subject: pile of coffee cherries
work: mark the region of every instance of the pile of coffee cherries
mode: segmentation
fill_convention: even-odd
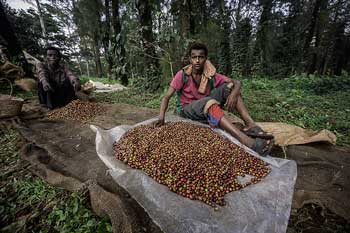
[[[236,191],[252,183],[256,183],[269,174],[270,170],[269,166],[263,161],[251,155],[222,136],[216,133],[209,128],[188,123],[182,122],[168,123],[160,127],[154,127],[150,125],[145,125],[133,128],[126,133],[119,141],[114,143],[114,150],[116,158],[129,165],[130,167],[142,170],[159,183],[168,186],[170,190],[190,199],[199,200],[211,206],[220,205],[224,205],[224,195],[229,192]],[[249,181],[243,184],[239,182],[238,177],[249,177]]]
[[[104,113],[108,110],[106,107],[96,103],[82,101],[78,100],[74,100],[67,105],[61,108],[55,109],[47,113],[47,118],[51,119],[70,120],[83,122],[87,122],[95,117]]]

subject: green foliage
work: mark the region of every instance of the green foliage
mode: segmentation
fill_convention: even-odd
[[[345,70],[341,76],[330,76],[308,75],[295,75],[291,77],[288,81],[290,88],[297,88],[311,91],[316,94],[322,95],[326,94],[330,94],[339,91],[343,91],[350,90],[350,76]]]
[[[44,233],[53,232],[105,232],[112,232],[111,222],[105,218],[100,219],[94,215],[90,209],[88,202],[87,195],[84,191],[70,193],[59,188],[52,187],[45,182],[30,173],[27,168],[30,165],[19,159],[18,152],[19,135],[16,131],[12,130],[0,131],[0,184],[0,232],[40,232]]]
[[[24,180],[16,182],[14,186],[16,194],[17,193],[18,194],[17,201],[24,205],[25,204],[34,205],[42,201],[43,200],[50,200],[57,195],[56,191],[53,187],[49,186],[44,182],[42,180],[36,179],[30,180],[32,179],[27,179],[29,180]]]
[[[96,96],[98,102],[111,103],[124,103],[133,105],[141,107],[147,107],[157,109],[159,109],[161,103],[162,97],[166,94],[167,89],[162,90],[155,93],[146,92],[139,88],[129,88],[129,89],[117,92],[109,93],[97,93]],[[168,109],[171,111],[175,109],[176,105],[176,98],[174,95],[170,100]]]
[[[350,93],[345,90],[339,90],[332,93],[326,92],[321,95],[315,94],[314,88],[304,88],[304,76],[294,76],[283,80],[275,80],[264,77],[257,77],[250,79],[246,79],[242,80],[243,86],[243,95],[247,106],[253,118],[258,121],[265,121],[284,122],[296,125],[305,128],[309,128],[315,130],[326,129],[330,130],[336,134],[338,138],[338,144],[342,145],[346,144],[350,144]],[[297,84],[296,80],[302,80],[301,85]]]
[[[68,200],[62,200],[53,208],[52,212],[48,215],[47,224],[53,227],[56,231],[64,233],[76,233],[99,232],[112,232],[112,228],[108,220],[104,218],[99,222],[91,212],[90,210],[85,207],[86,198],[86,194],[82,193],[73,193]]]
[[[97,82],[101,82],[105,84],[114,84],[119,83],[119,81],[114,79],[110,79],[105,77],[100,78],[98,77],[91,77],[83,75],[83,76],[78,77],[80,78],[80,81],[81,85],[82,85],[89,81],[90,80]]]
[[[255,121],[264,121],[283,122],[315,130],[327,129],[333,132],[337,135],[338,139],[337,143],[340,145],[350,145],[350,93],[345,90],[339,90],[333,93],[318,95],[311,89],[302,88],[304,85],[298,86],[295,81],[304,77],[295,76],[281,80],[276,80],[262,76],[256,76],[248,79],[242,79],[242,92],[247,108]],[[142,91],[136,87],[124,91],[107,94],[97,94],[98,101],[110,103],[125,103],[143,107],[148,107],[158,109],[162,98],[166,92],[167,88],[155,93],[151,93]],[[169,112],[176,108],[176,97],[172,96],[169,106]]]
[[[13,91],[12,96],[15,96],[20,98],[27,99],[33,97],[37,95],[37,93],[34,89],[34,91],[27,92],[23,91],[17,86],[13,84]],[[11,88],[9,83],[7,82],[0,82],[0,94],[9,95],[11,91]]]

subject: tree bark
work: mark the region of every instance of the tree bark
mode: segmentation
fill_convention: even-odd
[[[100,79],[102,76],[102,67],[101,63],[100,58],[99,46],[98,35],[94,35],[93,38],[93,45],[95,61],[95,66],[96,74]]]
[[[220,50],[222,59],[221,64],[222,72],[223,72],[228,75],[230,75],[232,71],[231,64],[231,59],[230,52],[231,54],[230,47],[230,20],[229,15],[227,11],[228,11],[225,5],[225,0],[221,0],[220,2],[219,11],[221,22],[220,21],[222,31],[223,33],[222,41],[220,43]]]
[[[116,75],[120,77],[121,82],[124,86],[128,85],[128,78],[127,74],[128,74],[127,70],[126,57],[125,49],[122,41],[122,37],[121,28],[122,30],[121,23],[119,13],[119,0],[112,0],[112,20],[113,30],[114,36],[113,34],[114,52],[114,59],[117,59],[114,63],[115,66],[119,66],[119,70],[120,70]]]
[[[192,12],[192,7],[191,0],[179,0],[179,7],[180,13],[179,11],[180,30],[180,34],[181,34],[183,38],[188,38],[195,33],[195,27],[194,20],[191,14]]]
[[[1,2],[0,0],[0,43],[1,41],[2,37],[9,53],[8,55],[10,56],[9,58],[11,61],[11,57],[22,55],[22,50],[11,24],[8,20],[5,13],[4,8]]]
[[[141,27],[142,42],[144,53],[144,58],[145,64],[148,69],[156,69],[158,66],[158,62],[155,58],[156,56],[155,51],[153,34],[152,29],[152,15],[151,4],[149,0],[139,0],[137,6],[139,14],[139,20]]]
[[[103,43],[106,61],[107,61],[107,72],[108,78],[111,78],[112,75],[113,59],[110,53],[111,47],[110,28],[111,30],[110,19],[110,0],[105,0],[105,17],[106,17],[104,25],[104,34]]]
[[[257,35],[257,40],[260,57],[261,70],[266,74],[271,75],[272,73],[271,65],[273,53],[273,44],[271,32],[271,17],[272,1],[270,0],[260,0],[260,4],[262,5],[263,9],[260,19],[259,23],[259,27]]]
[[[48,45],[47,44],[47,35],[45,23],[43,17],[43,15],[41,7],[39,0],[35,0],[36,2],[37,7],[38,11],[39,18],[40,22],[40,24],[42,31],[42,36],[44,40],[44,46]]]
[[[327,10],[328,0],[320,0],[316,2],[319,2],[316,10],[315,11],[315,15],[313,14],[314,19],[312,20],[315,21],[315,22],[313,30],[314,32],[314,36],[315,40],[314,47],[309,49],[309,54],[310,54],[309,58],[310,60],[309,61],[308,74],[314,73],[315,71],[320,74],[322,74],[322,68],[324,61],[325,56],[324,58],[325,49],[322,45],[324,34],[323,36],[325,28],[328,23],[326,20],[328,20],[328,16]]]

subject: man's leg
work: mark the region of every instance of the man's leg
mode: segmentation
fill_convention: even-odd
[[[272,145],[270,140],[255,139],[251,138],[242,132],[237,128],[225,117],[224,113],[219,105],[220,103],[216,100],[211,97],[207,97],[200,100],[194,101],[189,104],[184,106],[182,111],[181,116],[194,120],[201,121],[205,120],[209,123],[211,127],[219,127],[229,133],[234,137],[238,139],[241,143],[263,155],[268,153]]]
[[[40,104],[42,104],[46,106],[47,108],[51,110],[55,108],[55,105],[52,96],[52,92],[48,91],[44,91],[42,84],[39,81],[38,86],[38,95]]]
[[[237,139],[243,144],[250,148],[254,145],[255,141],[255,140],[246,135],[232,124],[224,115],[219,122],[219,127],[224,130],[231,134],[231,135]]]
[[[69,103],[73,100],[76,99],[75,96],[75,92],[73,87],[68,79],[64,79],[66,80],[61,84],[56,86],[56,96],[55,94],[56,100],[58,107],[63,107]]]
[[[212,97],[219,102],[221,107],[223,107],[228,97],[231,92],[232,84],[228,83],[224,83],[218,87],[213,90],[210,95]],[[246,128],[250,128],[256,125],[254,121],[249,114],[244,104],[243,99],[241,95],[239,95],[237,100],[236,109],[245,123]]]
[[[208,101],[212,99],[209,97],[205,97],[205,98],[191,102],[191,103],[184,106],[180,114],[180,116],[193,120],[203,122],[207,122],[207,118],[204,112],[204,108]]]
[[[184,106],[182,111],[181,116],[194,120],[204,122],[202,121],[207,121],[213,127],[217,127],[217,126],[226,131],[239,140],[243,144],[249,147],[252,147],[255,141],[255,140],[249,137],[242,132],[237,128],[225,117],[223,112],[219,105],[219,102],[211,97],[207,97],[193,102],[189,104]]]
[[[246,108],[241,95],[239,95],[236,105],[236,109],[240,115],[242,119],[245,123],[246,128],[250,128],[256,125],[256,124],[249,114],[247,109]]]

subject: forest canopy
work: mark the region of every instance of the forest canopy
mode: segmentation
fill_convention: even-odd
[[[166,0],[24,0],[31,3],[33,7],[27,10],[16,10],[11,8],[5,0],[0,0],[2,17],[6,17],[18,42],[17,47],[10,44],[16,42],[5,38],[8,33],[2,25],[0,42],[6,45],[15,57],[18,53],[18,47],[37,57],[42,57],[46,46],[53,45],[61,48],[65,59],[78,74],[83,75],[114,78],[126,85],[131,81],[149,90],[155,90],[167,84],[176,71],[187,62],[186,49],[191,42],[198,41],[206,44],[209,49],[209,58],[215,65],[219,71],[232,77],[261,75],[282,78],[297,74],[339,75],[350,70],[350,1],[344,0]]]

